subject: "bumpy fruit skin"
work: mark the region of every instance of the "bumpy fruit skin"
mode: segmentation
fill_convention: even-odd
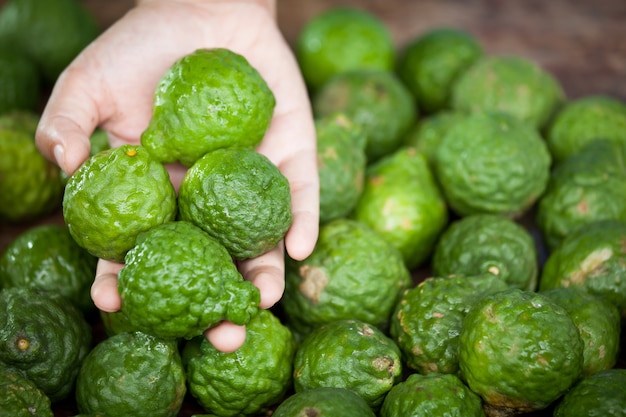
[[[541,195],[547,186],[550,170],[550,155],[543,139],[534,128],[510,115],[499,112],[478,112],[470,115],[450,128],[443,138],[437,150],[435,160],[435,172],[450,207],[460,216],[481,213],[500,214],[511,217],[518,217],[527,211]]]
[[[361,396],[374,411],[379,408],[385,396],[393,386],[401,380],[402,367],[400,350],[394,341],[377,328],[360,320],[338,320],[318,327],[302,340],[296,351],[293,368],[294,386],[296,392],[327,386],[351,389]]]
[[[141,143],[160,161],[166,163],[178,161],[189,167],[206,153],[224,147],[254,147],[260,143],[270,123],[275,105],[275,97],[258,71],[242,56],[228,49],[215,48],[211,49],[199,49],[177,60],[162,77],[155,91],[152,117],[148,126],[141,136]]]
[[[578,417],[609,416],[622,417],[626,415],[626,369],[613,368],[588,376],[580,381],[565,394],[555,408],[554,413],[554,417]]]
[[[55,293],[23,287],[15,287],[1,290],[0,295],[0,311],[4,312],[0,317],[0,362],[19,370],[50,398],[54,402],[64,399],[69,395],[74,387],[75,380],[83,360],[91,348],[92,333],[91,328],[80,311],[65,299]]]
[[[118,334],[102,341],[91,350],[84,361],[76,382],[76,403],[81,414],[101,413],[110,416],[163,417],[172,417],[177,416],[183,402],[186,391],[184,370],[176,342],[165,340],[139,332],[132,332]]]
[[[565,287],[578,287],[612,303],[619,309],[622,317],[626,317],[626,282],[623,278],[626,271],[626,223],[615,220],[603,220],[580,226],[564,238],[561,243],[548,257],[543,268],[539,283],[539,290],[544,291],[552,288]]]
[[[321,227],[318,241],[311,255],[302,261],[286,260],[286,283],[285,294],[280,301],[289,325],[298,332],[306,333],[311,329],[319,325],[340,319],[357,319],[383,328],[387,328],[390,315],[403,290],[411,285],[411,276],[403,261],[401,254],[380,235],[361,223],[350,219],[337,219]]]
[[[366,140],[360,129],[345,115],[339,113],[327,117],[319,118],[315,121],[315,126],[317,138],[317,161],[319,180],[320,216],[319,221],[321,225],[342,217],[346,217],[353,209],[362,193],[366,166],[367,162],[364,149]]]
[[[257,415],[280,402],[292,383],[293,360],[296,349],[296,341],[290,330],[285,326],[268,310],[259,310],[246,326],[246,340],[238,350],[228,353],[221,352],[214,348],[204,336],[199,336],[186,343],[183,352],[183,360],[185,365],[189,391],[205,410],[217,416]]]
[[[390,70],[394,67],[395,53],[395,47],[390,32],[383,22],[375,15],[357,8],[341,7],[334,7],[314,17],[304,26],[299,34],[295,48],[296,56],[304,78],[311,90],[317,91],[334,76],[348,71],[364,69]]]
[[[412,374],[404,381],[394,386],[387,395],[380,411],[380,417],[409,417],[432,416],[467,417],[485,417],[481,398],[470,390],[456,375],[431,373],[427,375]]]
[[[473,112],[496,111],[509,114],[538,129],[543,128],[557,109],[565,100],[563,89],[556,78],[535,63],[519,56],[502,56],[484,55],[478,59],[458,77],[452,88],[452,109],[465,112]]]
[[[486,274],[482,275],[466,276],[430,277],[419,283],[416,287],[406,290],[398,303],[395,311],[390,320],[390,334],[400,347],[405,365],[424,375],[432,373],[458,374],[459,368],[458,358],[459,336],[465,316],[473,304],[482,296],[507,289],[507,285],[495,275]]]
[[[124,267],[119,273],[118,289],[122,300],[122,310],[132,326],[146,333],[166,338],[193,338],[224,319],[240,325],[246,324],[257,310],[260,299],[259,291],[253,284],[243,279],[225,248],[218,242],[193,224],[181,220],[157,226],[139,235],[135,246],[127,254]]]
[[[40,89],[40,80],[37,66],[27,57],[11,49],[0,46],[0,81],[2,86],[0,89],[0,114],[5,114],[14,111],[24,110],[35,111],[39,99]]]
[[[138,234],[157,225],[173,220],[176,214],[176,194],[165,167],[154,159],[141,145],[123,145],[99,153],[91,157],[68,179],[63,200],[63,216],[71,235],[77,243],[98,258],[122,262],[127,251],[133,247]]]
[[[456,274],[474,275],[485,273],[490,273],[498,276],[511,287],[530,290],[535,290],[539,273],[539,266],[538,255],[534,239],[530,232],[520,224],[511,219],[499,215],[487,214],[474,214],[453,221],[441,235],[435,246],[431,262],[431,267],[434,275],[441,276]]]
[[[430,166],[434,167],[436,151],[443,137],[451,126],[465,117],[464,113],[449,111],[439,111],[439,112],[429,115],[417,120],[415,124],[406,135],[403,143],[405,146],[414,147],[425,156]]]
[[[483,297],[472,307],[464,319],[460,337],[459,362],[462,377],[472,391],[481,396],[488,409],[495,411],[527,412],[544,409],[568,390],[581,377],[583,362],[583,343],[576,326],[565,309],[561,307],[546,296],[539,293],[513,288]]]
[[[616,364],[620,343],[620,314],[616,306],[601,298],[584,291],[577,287],[559,287],[542,292],[547,296],[566,310],[579,330],[583,345],[583,377],[611,368]]]
[[[50,400],[33,382],[17,370],[0,365],[0,397],[0,415],[8,417],[53,417]]]
[[[361,129],[366,138],[365,152],[369,163],[391,153],[400,146],[404,137],[416,120],[418,112],[410,92],[394,72],[377,70],[360,70],[338,74],[326,83],[312,98],[313,111],[316,117],[323,117],[339,112],[344,113]]]
[[[367,168],[364,188],[351,216],[379,233],[401,252],[407,268],[411,270],[423,264],[431,253],[437,239],[448,223],[448,207],[425,157],[414,148],[403,147],[372,164]]]
[[[215,150],[204,155],[187,171],[180,186],[178,200],[180,219],[191,222],[205,231],[225,246],[234,258],[240,260],[256,257],[274,248],[283,237],[292,223],[291,196],[289,182],[276,166],[268,158],[252,149],[243,149],[229,148]]]
[[[600,95],[591,95],[567,102],[557,112],[547,128],[546,135],[546,141],[554,160],[558,162],[570,155],[579,151],[589,142],[598,139],[606,139],[622,144],[626,142],[626,104],[612,97]]]
[[[473,36],[463,30],[451,28],[435,28],[417,37],[405,46],[400,54],[397,71],[416,99],[419,108],[430,114],[450,108],[451,92],[454,82],[472,63],[483,55],[482,47]]]
[[[614,219],[626,221],[626,141],[621,143],[607,139],[598,139],[587,142],[581,149],[558,162],[553,169],[547,188],[538,201],[535,217],[535,221],[542,234],[546,244],[551,249],[555,249],[567,234],[581,225],[599,220]]]
[[[310,389],[293,394],[280,404],[272,414],[273,417],[329,416],[358,417],[375,417],[375,414],[368,405],[365,400],[353,391],[345,388],[320,387]]]
[[[27,229],[13,240],[5,250],[0,257],[0,288],[20,287],[24,286],[57,292],[68,299],[82,311],[86,313],[94,310],[94,305],[90,296],[90,291],[96,271],[97,259],[84,249],[77,245],[71,236],[66,226],[54,224],[44,224]]]

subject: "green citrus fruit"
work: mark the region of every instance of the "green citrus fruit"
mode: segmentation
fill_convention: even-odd
[[[174,341],[167,341],[139,332],[118,334],[103,340],[92,349],[84,360],[76,381],[76,404],[81,414],[101,413],[110,416],[161,417],[173,417],[178,415],[186,393],[185,375],[177,345]]]
[[[0,12],[0,44],[5,44],[25,54],[36,64],[47,81],[52,83],[61,72],[75,57],[80,51],[96,38],[100,31],[96,18],[82,2],[75,0],[8,0]]]
[[[212,49],[199,49],[177,60],[162,77],[155,91],[154,97],[153,114],[148,127],[141,135],[141,143],[161,162],[172,162],[179,161],[188,167],[207,152],[224,147],[254,147],[260,143],[271,121],[275,104],[274,95],[256,69],[242,56],[228,49],[216,48]]]
[[[120,310],[112,312],[107,312],[99,309],[99,314],[103,329],[107,337],[109,337],[119,333],[128,332],[139,331],[138,327],[131,324],[129,319],[125,313]]]
[[[423,264],[430,255],[435,242],[448,223],[448,206],[434,178],[425,156],[413,148],[403,147],[373,163],[367,168],[364,188],[351,216],[376,231],[401,252],[407,268],[411,270]]]
[[[458,358],[459,336],[464,318],[471,306],[482,296],[507,289],[506,284],[496,276],[489,274],[466,276],[429,277],[422,281],[415,287],[406,290],[397,305],[390,322],[390,334],[400,347],[405,365],[424,375],[434,373],[458,374],[459,368]]]
[[[606,139],[622,143],[626,142],[626,104],[619,100],[609,96],[601,95],[592,95],[569,101],[562,106],[547,127],[546,136],[546,141],[555,161],[560,161],[569,155],[581,149],[587,142],[598,139]]]
[[[536,129],[505,113],[487,112],[472,114],[454,124],[447,132],[438,147],[435,158],[435,173],[449,205],[459,216],[481,213],[501,214],[512,217],[519,217],[530,208],[545,190],[549,177],[551,160],[545,142]]]
[[[476,214],[455,220],[441,235],[435,246],[431,262],[431,266],[434,275],[443,276],[451,274],[475,275],[485,273],[490,273],[500,277],[508,286],[522,289],[535,290],[539,273],[538,251],[533,237],[527,229],[513,220],[499,215],[483,214]]]
[[[418,112],[409,91],[395,74],[389,71],[375,70],[355,70],[338,74],[328,81],[312,98],[313,112],[318,117],[323,117],[339,112],[344,114],[348,117],[359,127],[366,138],[365,152],[369,163],[396,150],[402,143],[404,137],[415,122]]]
[[[626,317],[626,282],[623,278],[626,271],[626,252],[623,247],[626,239],[626,223],[615,220],[602,220],[583,225],[575,229],[563,239],[560,245],[550,253],[543,267],[539,283],[539,290],[544,291],[552,288],[565,287],[578,287],[612,303],[619,309],[622,317]]]
[[[15,222],[30,221],[44,216],[61,207],[62,198],[64,185],[59,167],[45,158],[39,151],[35,143],[35,131],[38,120],[38,116],[34,113],[25,111],[6,113],[0,116],[0,220]]]
[[[394,385],[400,381],[402,372],[401,353],[396,343],[376,327],[358,320],[339,320],[319,326],[302,340],[296,351],[293,368],[294,386],[296,392],[322,387],[334,387],[352,389],[364,399],[374,411],[379,408],[385,396]]]
[[[205,410],[217,416],[258,415],[282,400],[287,390],[291,388],[293,363],[296,346],[295,338],[289,329],[285,326],[268,310],[259,310],[246,326],[246,339],[243,345],[235,352],[226,353],[218,351],[202,335],[187,342],[183,350],[183,358],[190,392]]]
[[[534,127],[540,129],[544,127],[565,99],[563,90],[557,79],[534,62],[519,56],[482,56],[458,76],[452,88],[452,108],[459,111],[472,112],[497,111],[512,115]]]
[[[329,416],[356,417],[375,417],[375,414],[368,405],[365,400],[353,391],[346,388],[324,387],[310,389],[292,394],[276,408],[271,416],[275,417]]]
[[[358,319],[382,328],[387,328],[390,315],[402,291],[411,285],[411,276],[403,261],[401,253],[378,233],[358,221],[343,218],[338,219],[321,226],[318,241],[311,255],[302,261],[286,260],[285,294],[280,301],[289,325],[298,332],[304,333],[322,324],[341,319]]]
[[[453,28],[440,27],[429,30],[417,36],[402,48],[397,67],[397,72],[417,100],[418,107],[426,113],[434,113],[450,108],[452,86],[457,78],[476,60],[483,55],[482,47],[476,39],[464,30]]]
[[[304,78],[306,82],[312,90],[317,90],[335,75],[352,70],[369,69],[391,70],[394,64],[395,56],[395,47],[390,32],[384,23],[376,16],[362,9],[347,7],[333,7],[315,16],[305,24],[298,36],[295,47],[296,56]]]
[[[96,128],[90,137],[90,155],[94,155],[103,151],[110,149],[110,144],[108,138],[108,134],[104,129]]]
[[[365,145],[365,138],[361,131],[349,118],[341,114],[337,114],[315,120],[315,124],[317,139],[317,161],[320,186],[319,194],[320,202],[320,225],[342,217],[346,217],[354,208],[362,192],[366,166]]]
[[[35,110],[40,98],[40,80],[37,67],[30,59],[23,55],[9,49],[0,46],[0,114],[4,114],[18,110]]]
[[[8,417],[53,417],[50,400],[33,382],[16,369],[3,366],[0,363],[0,391],[2,394],[0,397],[0,415]]]
[[[138,236],[135,246],[127,253],[124,267],[119,273],[118,289],[122,300],[121,308],[131,325],[144,332],[166,338],[193,338],[224,319],[240,325],[246,324],[257,310],[260,299],[258,289],[251,283],[243,279],[225,248],[216,240],[189,222],[177,221],[156,226]]]
[[[617,307],[607,301],[576,287],[556,287],[542,292],[547,296],[566,310],[578,328],[583,342],[583,376],[587,376],[600,371],[611,368],[616,364],[620,342],[620,314]]]
[[[178,200],[180,219],[191,222],[205,231],[225,246],[234,258],[239,259],[253,258],[274,248],[284,236],[292,222],[290,186],[288,181],[279,170],[268,158],[252,149],[230,148],[216,150],[206,154],[187,171],[180,186]]]
[[[121,147],[109,149],[92,156],[68,179],[63,200],[63,215],[71,235],[80,246],[88,250],[91,254],[100,258],[121,262],[128,250],[134,246],[136,236],[141,232],[174,219],[176,212],[176,194],[165,167],[153,158],[145,148],[135,145],[122,145]]]
[[[626,141],[620,143],[606,139],[597,139],[587,143],[578,151],[570,155],[556,164],[552,172],[547,188],[538,201],[535,217],[535,222],[541,232],[548,247],[554,249],[569,232],[581,225],[599,220],[612,219],[626,221]]]
[[[0,288],[23,287],[30,287],[57,292],[67,298],[85,313],[94,310],[94,305],[90,296],[91,285],[95,276],[97,259],[75,243],[65,225],[45,224],[28,228],[15,238],[0,256]]]
[[[484,296],[473,305],[465,317],[460,335],[459,363],[462,377],[473,392],[481,396],[490,415],[495,411],[521,413],[545,409],[567,391],[581,377],[583,362],[583,344],[578,329],[565,309],[543,294],[512,288]]]
[[[84,358],[90,350],[92,337],[91,328],[79,310],[57,293],[22,287],[14,287],[0,290],[0,311],[4,311],[0,318],[0,362],[19,370],[50,398],[54,402],[64,399],[72,392],[77,374]]]
[[[602,371],[586,377],[580,381],[566,393],[556,406],[554,410],[554,417],[577,417],[610,416],[623,417],[626,413],[626,369],[613,368],[613,369]]]
[[[413,374],[409,375],[407,379],[394,386],[387,395],[383,403],[380,413],[380,417],[434,416],[467,417],[485,417],[480,397],[471,391],[457,376],[449,374],[438,374],[432,373],[427,375]]]

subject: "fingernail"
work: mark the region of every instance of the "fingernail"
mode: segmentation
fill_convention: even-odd
[[[64,149],[62,145],[58,144],[54,146],[53,151],[54,157],[56,161],[57,165],[61,166],[63,162],[64,158]]]

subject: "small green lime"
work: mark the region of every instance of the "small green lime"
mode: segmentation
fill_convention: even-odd
[[[65,225],[49,224],[44,224],[27,229],[15,238],[0,257],[0,288],[23,287],[37,288],[56,292],[65,297],[85,313],[95,310],[90,295],[90,290],[96,271],[97,259],[75,243]]]
[[[293,360],[296,348],[295,338],[289,329],[269,310],[259,310],[246,325],[246,341],[237,351],[228,353],[220,352],[209,343],[205,337],[199,336],[188,342],[183,349],[183,358],[185,365],[189,391],[205,410],[217,416],[256,415],[268,410],[272,406],[280,402],[291,385],[292,381]]]
[[[235,259],[244,259],[256,257],[274,248],[284,236],[292,222],[290,183],[268,158],[252,149],[246,148],[225,148],[209,152],[202,157],[187,171],[180,186],[178,200],[180,219],[191,222],[205,231],[224,245]]]
[[[318,387],[295,393],[290,396],[278,406],[272,415],[274,417],[296,417],[311,416],[364,417],[375,417],[375,414],[368,405],[363,398],[351,390],[343,388],[325,387]]]
[[[613,368],[613,369],[602,371],[584,378],[580,381],[566,393],[556,406],[554,410],[554,417],[582,417],[609,416],[622,417],[626,415],[626,369]]]
[[[389,30],[379,17],[365,10],[344,6],[330,8],[309,20],[302,29],[297,38],[295,49],[296,55],[305,80],[313,92],[317,90],[335,75],[352,70],[369,69],[391,70],[394,64],[395,56],[395,47]]]
[[[418,107],[428,113],[432,114],[450,108],[452,86],[456,80],[472,63],[483,55],[482,47],[476,39],[466,31],[457,28],[437,27],[419,35],[402,48],[397,67],[397,72],[417,100]]]
[[[0,415],[8,417],[53,417],[50,400],[33,382],[16,369],[5,367],[0,364],[0,391],[2,394],[0,397]]]
[[[330,79],[312,98],[313,111],[316,117],[324,117],[338,112],[346,115],[359,127],[366,138],[365,152],[369,163],[391,153],[401,145],[404,137],[416,120],[418,112],[410,92],[393,72],[378,70],[354,70],[341,73]]]
[[[148,126],[141,136],[141,142],[159,161],[167,163],[178,161],[189,167],[206,152],[225,147],[254,147],[260,143],[271,121],[275,104],[274,95],[258,72],[243,56],[224,48],[199,49],[177,60],[162,77],[155,91],[152,117]]]
[[[127,253],[124,267],[119,273],[118,289],[122,300],[122,310],[131,325],[146,333],[166,338],[193,338],[223,320],[227,320],[240,325],[246,324],[257,310],[260,299],[259,290],[250,282],[244,281],[227,251],[221,244],[199,228],[185,221],[175,221],[156,226],[138,236],[135,246]]]
[[[163,340],[140,332],[118,333],[102,341],[92,349],[84,360],[76,381],[76,403],[81,414],[101,413],[108,416],[159,417],[176,417],[184,401],[186,390],[184,370],[176,342]]]
[[[0,114],[4,114],[18,110],[27,110],[34,111],[39,101],[40,95],[40,80],[37,66],[31,60],[25,56],[16,52],[0,46]]]
[[[176,214],[176,194],[165,167],[153,158],[145,148],[135,145],[122,145],[121,147],[108,149],[90,157],[68,180],[63,200],[63,215],[71,235],[78,244],[95,256],[105,259],[122,262],[127,251],[133,247],[138,234],[157,225],[173,220]]]

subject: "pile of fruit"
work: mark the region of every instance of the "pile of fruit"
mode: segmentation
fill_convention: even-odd
[[[139,144],[108,148],[105,132],[94,132],[91,157],[69,178],[39,154],[33,140],[38,118],[33,103],[0,96],[0,222],[29,225],[0,255],[0,416],[101,416],[105,417],[246,416],[547,416],[626,415],[626,377],[623,332],[626,315],[626,104],[604,95],[567,99],[557,79],[528,58],[488,55],[471,34],[454,28],[433,28],[397,50],[386,27],[376,16],[356,8],[333,8],[317,16],[304,26],[294,50],[310,93],[317,135],[320,188],[320,234],[313,253],[302,261],[285,256],[285,293],[272,309],[259,308],[260,291],[237,271],[237,262],[264,254],[283,239],[292,222],[289,183],[276,166],[255,150],[269,126],[275,104],[273,93],[245,58],[227,49],[200,49],[172,63],[155,92],[153,117]],[[98,258],[122,264],[117,284],[123,307],[115,313],[98,312],[89,296]],[[223,320],[246,326],[246,342],[234,352],[219,352],[203,334]],[[165,167],[178,161],[188,169],[176,191]],[[21,5],[38,10],[30,1],[11,0],[0,13],[0,22]],[[62,210],[63,224],[37,224],[54,210]],[[19,69],[36,55],[11,57],[0,50]],[[16,69],[15,89],[29,72]],[[52,80],[61,63],[43,70]]]

